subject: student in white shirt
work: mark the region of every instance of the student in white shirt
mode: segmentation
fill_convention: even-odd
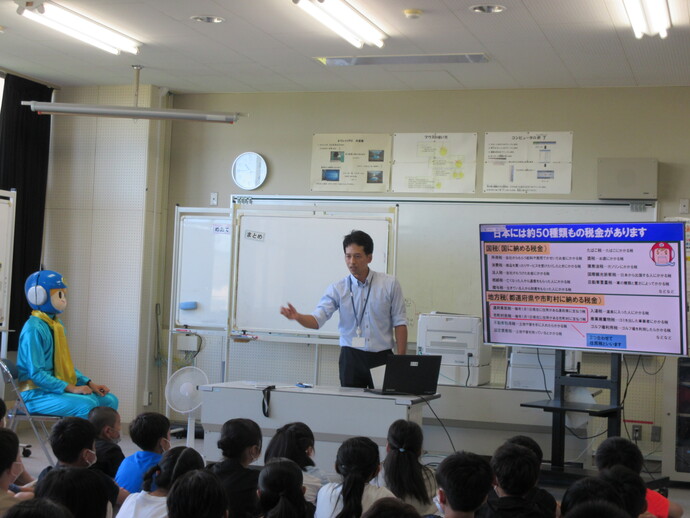
[[[385,488],[378,487],[368,483],[378,474],[380,467],[380,461],[378,447],[372,440],[366,437],[353,437],[344,442],[337,451],[335,471],[343,477],[342,483],[330,483],[323,486],[318,492],[315,518],[358,518],[378,499],[386,497],[394,497],[393,493]]]
[[[117,515],[121,518],[166,518],[168,514],[166,499],[169,490],[177,479],[189,471],[204,468],[204,461],[200,454],[193,449],[180,446],[168,450],[163,456],[159,463],[148,470],[144,477],[143,487],[144,491],[130,494],[122,505]],[[156,489],[151,491],[152,484],[155,478]]]

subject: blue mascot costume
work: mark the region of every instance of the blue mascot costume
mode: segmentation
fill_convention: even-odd
[[[20,335],[17,364],[19,375],[20,388],[27,407],[30,412],[50,415],[87,417],[91,409],[97,406],[106,406],[118,409],[118,400],[105,385],[96,384],[77,369],[73,365],[63,325],[57,315],[63,312],[67,304],[66,292],[67,287],[60,273],[49,270],[41,270],[30,275],[25,282],[25,294],[29,304],[34,311],[23,327]]]

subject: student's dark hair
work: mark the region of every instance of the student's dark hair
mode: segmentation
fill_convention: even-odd
[[[4,418],[6,416],[7,412],[7,408],[5,403],[3,399],[1,397],[0,400],[0,420]]]
[[[641,473],[644,461],[643,456],[638,446],[628,439],[621,437],[609,437],[600,444],[595,453],[595,462],[599,470],[610,468],[616,465],[622,465],[630,469],[636,473]]]
[[[335,469],[343,478],[341,489],[341,496],[343,500],[343,509],[334,518],[359,518],[362,513],[362,498],[365,486],[376,474],[380,461],[378,446],[368,437],[353,437],[343,442],[337,452]]]
[[[563,518],[628,518],[628,513],[614,504],[610,502],[602,500],[591,500],[575,506],[566,514],[562,514]]]
[[[64,506],[47,498],[32,498],[32,499],[19,502],[11,507],[4,515],[5,518],[74,518],[74,515]]]
[[[182,446],[178,446],[166,451],[159,462],[153,466],[144,474],[142,487],[144,491],[151,491],[154,480],[158,489],[169,490],[177,479],[186,473],[190,471],[203,468],[205,464],[203,458],[197,451],[192,448]]]
[[[528,448],[516,444],[508,443],[504,443],[495,452],[491,460],[490,464],[499,485],[506,494],[510,496],[523,496],[530,490],[534,488],[538,480],[539,472],[540,467],[536,455]]]
[[[506,443],[516,444],[527,448],[534,452],[540,465],[543,460],[543,451],[537,442],[532,438],[528,436],[524,435],[516,435],[506,440]]]
[[[372,238],[366,233],[360,230],[352,230],[351,233],[344,236],[343,245],[343,251],[349,246],[353,244],[360,246],[363,248],[366,255],[372,255],[374,248],[374,244]]]
[[[618,508],[623,508],[623,503],[621,497],[615,487],[609,482],[598,477],[591,476],[578,479],[571,484],[566,490],[561,501],[561,514],[566,515],[573,509],[586,502],[597,501],[605,501],[610,503]]]
[[[431,504],[431,499],[427,489],[426,478],[434,478],[433,472],[421,464],[419,460],[422,452],[423,434],[421,427],[416,423],[401,419],[393,422],[388,429],[387,441],[389,446],[389,450],[383,463],[385,481],[387,486],[395,496],[401,499],[410,496],[427,505]]]
[[[287,458],[297,463],[301,470],[305,470],[309,466],[314,466],[315,464],[311,457],[307,453],[307,448],[314,447],[315,441],[312,430],[305,423],[299,422],[293,422],[285,425],[278,429],[275,434],[271,439],[266,449],[264,457],[264,464],[274,458]]]
[[[119,413],[113,408],[105,406],[99,406],[92,408],[88,415],[88,419],[94,426],[98,435],[100,435],[102,431],[106,426],[115,427]]]
[[[421,516],[413,506],[393,497],[387,497],[376,500],[367,511],[363,513],[361,518],[421,518]]]
[[[242,418],[235,418],[227,421],[223,424],[217,445],[226,459],[240,459],[247,448],[254,446],[261,447],[262,441],[262,434],[258,424],[250,419]]]
[[[129,431],[132,441],[140,448],[145,451],[155,451],[158,442],[162,438],[166,438],[170,429],[170,421],[165,415],[155,412],[145,412],[137,416],[129,425]]]
[[[9,469],[16,460],[19,450],[19,439],[14,431],[7,429],[0,429],[0,473],[2,473],[6,470]]]
[[[48,498],[65,506],[71,511],[75,518],[102,518],[106,516],[109,498],[107,488],[103,481],[102,476],[97,471],[83,468],[56,468],[49,471],[44,478],[38,481],[35,490],[35,496]]]
[[[290,459],[276,457],[267,462],[261,471],[258,480],[259,504],[265,518],[304,518],[306,509],[306,503],[302,489],[303,485],[303,474],[299,465]]]
[[[467,512],[473,512],[482,505],[492,487],[493,475],[489,462],[484,458],[476,454],[462,451],[447,456],[436,469],[436,478],[439,488],[443,489],[449,505],[454,511]]]
[[[61,419],[52,428],[49,440],[53,451],[58,460],[64,463],[73,463],[78,459],[79,455],[83,449],[92,449],[97,435],[95,427],[88,420],[78,417],[69,416]]]
[[[610,483],[617,491],[622,498],[623,503],[623,507],[628,513],[631,518],[636,518],[647,510],[646,493],[646,486],[640,475],[632,470],[622,465],[616,465],[608,469],[605,469],[600,472],[600,478]]]
[[[194,470],[187,473],[175,481],[168,494],[166,501],[169,518],[222,518],[228,509],[227,496],[217,476],[207,470]]]

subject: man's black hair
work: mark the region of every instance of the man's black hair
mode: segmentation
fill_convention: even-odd
[[[49,440],[53,451],[59,461],[68,464],[74,463],[78,458],[82,449],[90,449],[94,447],[94,442],[97,435],[95,428],[88,420],[78,417],[69,416],[63,418],[54,425],[51,432]]]
[[[11,467],[13,463],[17,460],[19,449],[19,440],[15,432],[8,429],[0,429],[0,473],[4,472]]]
[[[88,419],[94,426],[99,436],[107,425],[114,428],[119,414],[115,409],[105,406],[100,406],[92,408],[88,415]]]
[[[495,451],[490,464],[496,478],[498,484],[507,496],[524,496],[527,492],[535,487],[538,479],[540,466],[537,457],[533,451],[526,447],[510,443],[505,443]]]
[[[374,245],[372,238],[366,233],[362,231],[358,230],[354,230],[349,234],[344,236],[343,245],[344,253],[347,247],[353,244],[361,246],[363,248],[366,255],[373,255]]]
[[[132,441],[144,451],[155,451],[158,442],[162,438],[167,438],[170,427],[170,422],[168,418],[162,414],[155,412],[145,412],[137,416],[130,424],[129,431]]]
[[[493,476],[489,462],[479,455],[468,452],[456,452],[443,460],[436,471],[436,477],[439,488],[443,489],[450,507],[453,511],[472,512],[479,508],[485,500],[492,486]]]
[[[644,461],[643,456],[638,446],[628,439],[621,437],[609,437],[600,444],[595,453],[595,462],[599,470],[610,468],[616,465],[622,465],[638,474],[641,473]]]
[[[566,490],[561,501],[561,511],[562,515],[569,515],[570,511],[586,502],[597,501],[606,501],[619,508],[623,507],[622,499],[615,487],[608,481],[598,477],[591,476],[578,479],[571,484]]]

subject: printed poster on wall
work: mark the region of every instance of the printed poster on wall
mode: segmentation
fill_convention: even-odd
[[[393,161],[391,179],[391,191],[400,192],[447,193],[475,193],[477,133],[400,133],[393,136]]]
[[[488,193],[560,194],[567,194],[571,192],[572,161],[572,132],[494,132],[485,134],[483,192]]]
[[[313,134],[311,172],[311,191],[383,192],[387,191],[389,186],[391,151],[391,134]]]

